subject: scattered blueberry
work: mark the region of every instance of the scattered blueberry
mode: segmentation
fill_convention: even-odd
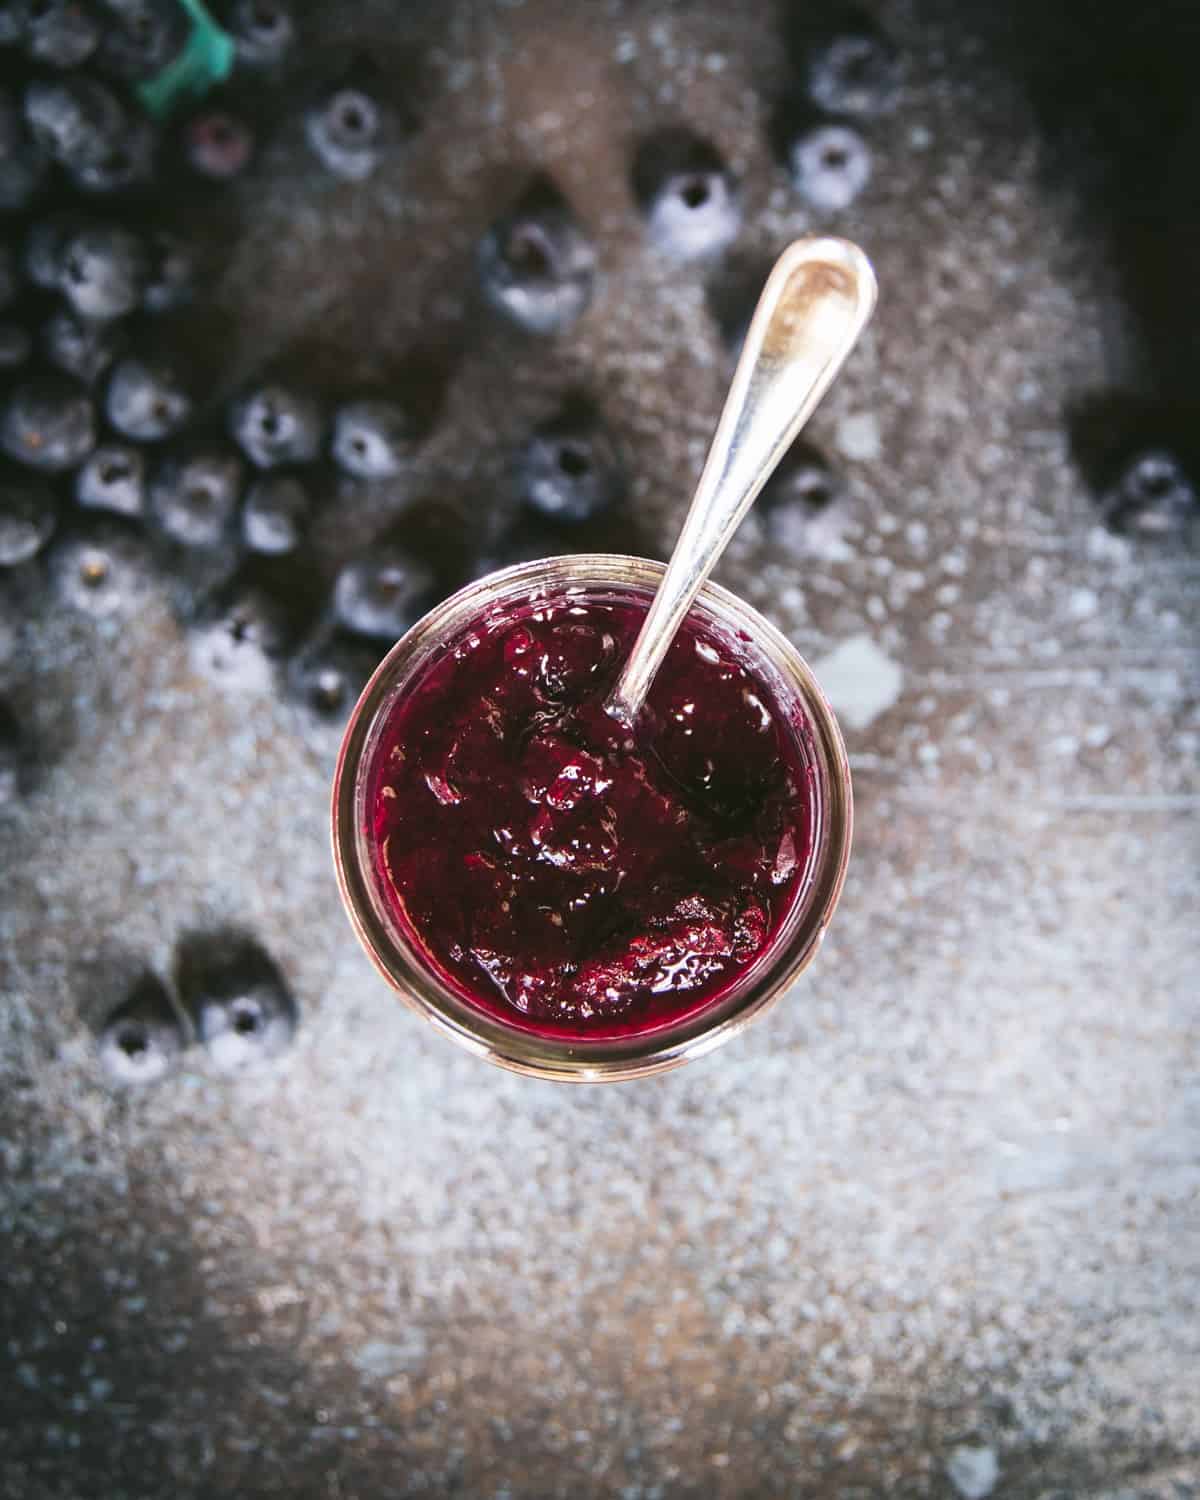
[[[35,140],[49,156],[72,171],[90,167],[99,168],[124,141],[128,130],[127,115],[116,95],[98,80],[76,76],[30,84],[24,95],[25,118]]]
[[[560,332],[580,317],[593,296],[596,268],[596,253],[562,194],[548,178],[540,175],[529,185],[515,205],[492,225],[481,241],[477,253],[477,269],[484,296],[493,307],[529,333],[546,335]]]
[[[142,294],[142,305],[147,311],[158,314],[174,310],[191,300],[194,289],[196,270],[194,256],[187,245],[180,237],[165,231],[156,231],[148,239],[148,271]]]
[[[377,398],[366,398],[348,402],[339,407],[334,419],[331,452],[336,463],[352,476],[368,480],[392,477],[400,471],[402,457],[415,437],[412,417],[398,402]]]
[[[341,726],[379,663],[386,648],[339,629],[324,630],[295,654],[288,666],[287,683],[291,696],[309,712],[317,722]]]
[[[214,547],[226,537],[236,512],[243,479],[243,465],[236,452],[223,444],[208,442],[192,445],[180,453],[166,456],[153,475],[149,487],[149,513],[164,536],[186,547]]]
[[[266,693],[275,686],[277,669],[293,638],[292,621],[281,600],[266,589],[238,581],[196,619],[190,630],[190,660],[197,673],[224,688],[235,692]]]
[[[116,322],[88,320],[69,308],[61,308],[51,316],[41,330],[41,350],[48,363],[86,385],[92,385],[113,364],[124,344],[123,334]]]
[[[592,406],[579,399],[569,401],[562,411],[535,431],[521,452],[517,468],[518,488],[526,505],[549,520],[566,524],[590,520],[621,500],[625,491],[625,475],[614,442]]]
[[[295,40],[295,26],[290,10],[282,0],[233,0],[225,20],[226,28],[235,40],[238,62],[252,66],[268,66],[278,63],[285,55]]]
[[[91,11],[79,0],[31,0],[26,9],[24,44],[27,52],[35,61],[59,68],[74,68],[87,59],[95,50],[100,39],[100,26]]]
[[[650,240],[667,256],[684,261],[716,256],[736,238],[741,222],[741,212],[736,186],[713,145],[688,131],[671,129],[650,138],[639,147],[633,169],[634,195],[646,220]]]
[[[254,942],[221,933],[190,940],[195,956],[181,964],[181,987],[185,1005],[195,1020],[197,1033],[219,1071],[234,1074],[276,1060],[291,1045],[297,1025],[297,1009],[289,987],[272,958]]]
[[[870,180],[872,166],[871,152],[861,135],[850,126],[836,122],[812,124],[796,136],[788,148],[788,163],[793,181],[799,193],[814,209],[835,213],[849,206]]]
[[[6,91],[0,88],[0,212],[15,214],[26,210],[45,183],[50,167],[49,161],[39,146],[27,139],[20,111]]]
[[[100,70],[127,83],[148,80],[160,73],[175,59],[186,43],[190,25],[187,13],[177,0],[103,0],[108,17],[95,61]]]
[[[336,176],[352,181],[361,181],[370,176],[378,164],[382,126],[380,109],[373,96],[362,88],[345,85],[335,89],[311,107],[305,117],[305,130],[310,145],[325,167]]]
[[[292,551],[299,543],[307,526],[310,510],[310,501],[304,486],[297,476],[285,473],[270,473],[257,480],[246,493],[242,513],[242,534],[246,545],[250,550],[268,555],[281,555]]]
[[[323,426],[319,408],[315,400],[306,394],[277,384],[266,384],[250,390],[235,401],[230,409],[230,429],[232,436],[252,463],[261,468],[312,461],[319,452]]]
[[[20,796],[24,756],[24,739],[19,722],[12,708],[4,699],[0,698],[0,808],[12,805]]]
[[[895,45],[866,10],[852,3],[842,7],[832,24],[819,22],[815,28],[804,23],[794,39],[809,98],[826,113],[864,116],[882,112],[894,106],[898,92],[899,58]]]
[[[801,552],[805,549],[806,533],[810,521],[836,501],[840,495],[840,484],[822,455],[807,443],[797,441],[793,444],[767,483],[756,502],[755,513],[768,540],[790,552]]]
[[[225,109],[202,109],[185,123],[182,133],[183,152],[188,163],[197,174],[216,181],[226,181],[240,174],[250,161],[254,150],[254,135],[248,124]]]
[[[134,233],[113,225],[97,225],[80,230],[64,242],[60,261],[59,284],[70,305],[83,317],[100,320],[121,318],[135,309],[140,301],[148,270],[148,257],[142,240]]]
[[[337,575],[333,592],[333,610],[336,620],[348,630],[364,636],[386,640],[397,640],[433,603],[435,578],[432,568],[419,556],[397,544],[384,544],[345,564]]]
[[[55,472],[78,466],[93,448],[96,438],[95,410],[86,390],[63,375],[47,374],[32,378],[16,388],[6,404],[0,422],[0,446],[12,457],[32,468]]]
[[[167,360],[127,356],[114,367],[106,394],[106,413],[111,424],[118,432],[137,441],[157,441],[178,431],[191,415],[192,401],[176,369]]]
[[[105,1021],[98,1038],[99,1062],[113,1082],[127,1086],[154,1082],[169,1073],[177,1064],[187,1042],[184,1027],[161,981],[147,972],[135,982],[127,996]]]
[[[1100,497],[1100,508],[1107,526],[1117,532],[1146,537],[1168,536],[1177,533],[1198,510],[1198,489],[1178,455],[1168,447],[1147,446],[1129,455]]]
[[[0,321],[0,374],[17,369],[27,361],[32,350],[33,342],[28,330],[21,324],[8,321]]]
[[[73,530],[55,541],[49,555],[51,576],[57,599],[69,608],[100,618],[119,612],[128,613],[141,602],[150,578],[150,556],[141,532],[115,519],[76,525]]]
[[[4,469],[0,471],[0,567],[14,567],[34,557],[47,542],[55,529],[57,510],[54,494],[43,480],[27,473]]]
[[[130,517],[142,517],[146,506],[145,459],[139,450],[129,445],[117,443],[106,443],[97,447],[78,470],[75,477],[75,498],[80,507],[107,511]]]

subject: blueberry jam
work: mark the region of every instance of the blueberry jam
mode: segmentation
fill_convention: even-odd
[[[634,732],[614,721],[602,706],[644,617],[646,602],[629,596],[573,593],[511,605],[466,627],[397,698],[375,740],[365,784],[376,878],[396,921],[445,984],[494,1018],[534,1034],[590,1040],[641,1035],[678,1022],[717,1002],[768,952],[809,881],[818,811],[809,726],[799,708],[781,709],[776,691],[694,612],[672,645]]]

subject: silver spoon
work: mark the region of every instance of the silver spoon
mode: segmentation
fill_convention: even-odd
[[[855,244],[831,236],[797,240],[783,253],[769,275],[748,330],[722,414],[691,505],[664,576],[622,672],[605,706],[610,714],[630,726],[635,720],[653,679],[693,601],[748,509],[840,370],[874,310],[877,284],[869,259]]]

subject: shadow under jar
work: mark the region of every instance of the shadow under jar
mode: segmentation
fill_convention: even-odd
[[[633,732],[610,717],[602,707],[664,572],[657,561],[591,553],[520,564],[476,581],[434,608],[395,645],[366,688],[346,728],[333,787],[333,849],[341,893],[354,928],[377,968],[407,1003],[460,1045],[514,1072],[567,1081],[616,1081],[655,1073],[701,1055],[734,1035],[784,993],[814,955],[841,891],[850,849],[852,804],[847,756],[832,710],[795,648],[750,606],[717,585],[706,584],[672,647]]]

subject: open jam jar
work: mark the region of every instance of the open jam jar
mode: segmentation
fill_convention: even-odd
[[[837,724],[810,671],[785,638],[733,594],[706,585],[661,667],[635,727],[620,725],[603,707],[664,571],[656,562],[610,555],[583,555],[522,564],[482,579],[436,607],[395,646],[363,694],[346,731],[333,789],[333,847],[344,902],[370,957],[406,1000],[453,1038],[501,1065],[539,1076],[594,1081],[634,1077],[674,1065],[716,1046],[779,997],[812,957],[838,898],[850,847],[851,801],[848,765]]]

